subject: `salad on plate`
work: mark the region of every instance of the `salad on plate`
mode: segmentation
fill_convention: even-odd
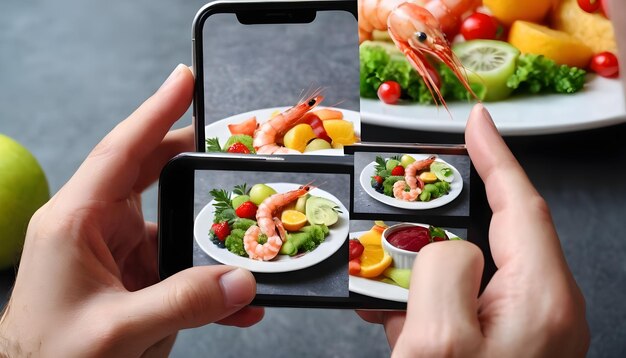
[[[457,169],[434,155],[416,155],[404,154],[385,158],[381,156],[376,156],[375,161],[366,166],[361,173],[360,182],[365,192],[373,198],[388,205],[409,209],[428,209],[444,205],[452,201],[460,194],[463,184],[462,178]]]
[[[315,152],[319,155],[321,151],[337,150],[341,151],[344,145],[350,145],[358,141],[358,128],[359,118],[358,113],[331,107],[318,108],[319,103],[323,102],[323,95],[314,95],[291,107],[279,107],[254,111],[220,120],[206,127],[206,152],[223,152],[245,154],[298,154]]]
[[[223,189],[214,189],[209,192],[214,199],[201,211],[196,220],[196,240],[208,255],[223,263],[242,266],[258,272],[282,272],[307,267],[323,260],[331,255],[341,246],[347,236],[349,218],[346,208],[332,195],[311,185],[301,185],[293,183],[258,183],[250,187],[245,183],[236,186],[230,191]]]
[[[411,277],[411,268],[397,265],[393,258],[391,253],[387,252],[383,245],[383,233],[388,227],[383,221],[376,221],[369,231],[351,233],[349,244],[349,281],[350,291],[377,298],[407,303]],[[422,229],[405,237],[403,242],[397,244],[399,248],[412,252],[416,255],[425,246],[434,242],[448,240],[461,240],[463,239],[450,232],[431,225],[421,224],[409,224],[415,228]]]

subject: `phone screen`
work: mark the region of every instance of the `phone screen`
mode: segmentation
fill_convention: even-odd
[[[357,21],[351,12],[336,10],[305,11],[276,15],[270,11],[258,11],[266,16],[250,17],[250,12],[214,13],[203,22],[201,44],[203,100],[199,115],[199,151],[226,152],[237,142],[243,143],[230,150],[238,153],[242,150],[260,154],[289,153],[341,154],[341,146],[355,142],[360,136],[358,38]],[[292,22],[295,23],[263,23],[263,22]],[[325,123],[327,119],[338,121]]]
[[[445,154],[386,152],[356,152],[354,156],[355,170],[355,193],[354,200],[355,214],[368,215],[375,215],[379,217],[406,217],[410,219],[436,220],[440,222],[444,218],[461,220],[470,216],[470,160],[467,154]]]
[[[246,268],[254,273],[257,281],[257,293],[263,295],[345,298],[349,297],[348,282],[347,236],[350,230],[350,190],[351,176],[347,174],[248,171],[244,170],[196,170],[194,174],[194,226],[193,265],[227,264]],[[282,222],[283,234],[276,226],[277,219]]]

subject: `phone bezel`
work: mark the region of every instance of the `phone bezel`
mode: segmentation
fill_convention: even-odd
[[[310,14],[319,11],[346,11],[350,13],[357,19],[357,2],[353,0],[306,1],[290,1],[271,2],[259,1],[218,1],[212,2],[202,7],[195,16],[192,26],[192,66],[196,80],[194,89],[193,110],[192,116],[195,129],[196,152],[206,152],[205,141],[204,70],[203,51],[203,31],[204,23],[211,15],[225,13],[243,14],[250,17],[255,24],[284,23],[306,23]],[[289,21],[289,17],[280,16],[280,14],[293,14],[292,19],[301,19],[304,21]]]

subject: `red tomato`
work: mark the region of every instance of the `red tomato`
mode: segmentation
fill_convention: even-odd
[[[601,5],[601,1],[599,0],[577,0],[578,4],[581,9],[589,13],[593,13],[597,11],[600,7]]]
[[[499,24],[496,19],[486,14],[476,12],[465,19],[461,26],[461,33],[466,40],[483,39],[491,39],[491,40],[499,38],[503,31],[502,27]]]
[[[386,81],[380,85],[378,89],[377,94],[380,100],[387,104],[396,104],[400,98],[401,94],[401,87],[397,82],[393,81]]]
[[[613,78],[617,78],[619,74],[619,66],[617,56],[610,52],[602,52],[593,56],[591,60],[590,65],[591,70],[595,72],[599,75],[604,77]]]

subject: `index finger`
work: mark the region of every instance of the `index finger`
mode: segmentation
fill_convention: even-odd
[[[187,66],[179,64],[157,92],[147,100],[133,113],[125,120],[116,126],[94,149],[89,155],[67,185],[72,187],[72,191],[81,193],[83,198],[101,201],[116,201],[128,197],[136,182],[143,162],[159,145],[171,127],[187,110],[192,100],[194,82],[193,75]]]
[[[465,137],[468,151],[476,169],[485,184],[489,204],[493,212],[489,233],[491,250],[494,261],[500,269],[504,263],[517,262],[522,263],[530,257],[548,265],[556,264],[564,260],[557,234],[553,224],[549,210],[545,202],[536,190],[498,132],[489,114],[482,104],[477,104],[472,110],[466,128]]]

